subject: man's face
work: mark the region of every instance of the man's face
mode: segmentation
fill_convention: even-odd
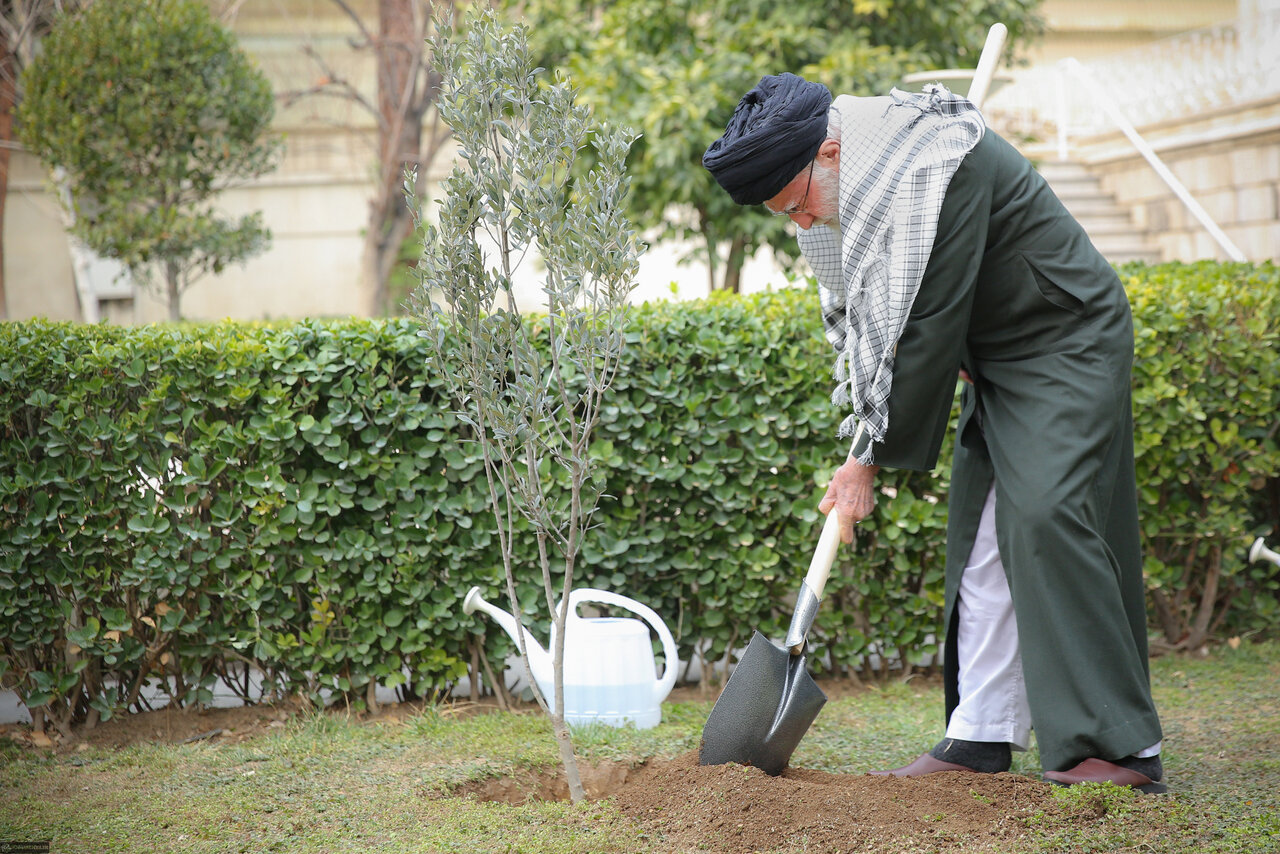
[[[816,225],[838,226],[839,162],[839,143],[829,139],[824,143],[811,167],[805,168],[776,195],[765,202],[765,207],[775,214],[788,216],[798,227],[806,230]]]

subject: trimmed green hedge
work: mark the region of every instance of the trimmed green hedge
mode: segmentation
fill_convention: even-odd
[[[417,694],[441,692],[479,660],[480,640],[495,663],[511,648],[497,627],[461,614],[461,597],[476,583],[498,602],[501,572],[478,454],[424,367],[423,342],[410,321],[350,322],[118,328],[33,321],[0,325],[0,678],[63,729],[132,706],[144,679],[165,676],[180,701],[207,701],[214,681],[244,662],[261,669],[276,692],[333,690],[357,697],[373,683],[398,684],[406,671]],[[831,361],[812,288],[638,308],[628,331],[629,349],[593,448],[607,471],[609,493],[587,545],[578,584],[612,588],[645,602],[665,615],[684,656],[719,657],[747,642],[752,628],[780,638],[817,536],[819,487],[845,455],[828,398]],[[1201,265],[1125,269],[1138,327],[1135,409],[1149,576],[1158,627],[1173,644],[1274,626],[1280,582],[1275,567],[1243,562],[1251,537],[1278,530],[1278,277],[1274,266]],[[929,475],[884,471],[877,513],[859,527],[856,549],[842,551],[814,631],[819,671],[869,673],[935,653],[940,621],[948,469]],[[531,571],[522,600],[532,606],[542,589]],[[534,567],[534,544],[521,542],[516,564]]]
[[[1280,569],[1269,563],[1247,564],[1247,549],[1256,536],[1280,534],[1280,313],[1280,277],[1275,266],[1205,263],[1121,268],[1135,316],[1134,412],[1137,463],[1148,583],[1155,621],[1165,645],[1196,649],[1216,633],[1272,630],[1280,621]]]

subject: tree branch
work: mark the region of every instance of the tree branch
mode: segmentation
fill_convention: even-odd
[[[364,44],[356,44],[353,40],[352,47],[362,47],[376,43],[376,40],[362,20],[357,12],[344,0],[332,0],[345,15],[349,18],[359,31],[364,40]]]
[[[373,117],[381,132],[386,132],[387,125],[377,106],[371,102],[344,76],[338,73],[319,53],[313,45],[307,44],[301,48],[302,52],[313,60],[320,68],[324,75],[321,81],[308,89],[296,90],[280,93],[277,97],[285,108],[291,106],[304,97],[318,95],[326,95],[348,99],[361,107]]]

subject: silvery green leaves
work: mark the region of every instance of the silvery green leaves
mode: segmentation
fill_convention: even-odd
[[[416,313],[437,329],[427,335],[438,343],[434,366],[453,386],[455,398],[493,450],[505,473],[507,493],[519,495],[518,511],[556,533],[563,548],[569,545],[568,529],[589,515],[598,495],[575,495],[595,482],[587,474],[587,437],[598,416],[600,400],[616,370],[622,343],[620,329],[637,268],[638,245],[622,206],[628,183],[624,165],[633,135],[594,127],[589,109],[575,104],[575,92],[566,81],[551,82],[533,64],[523,28],[505,28],[492,12],[483,12],[456,26],[452,20],[440,20],[433,47],[442,76],[439,110],[458,143],[458,160],[440,186],[440,202],[432,223],[419,216],[424,248],[417,268],[422,283],[412,302]],[[536,266],[545,315],[529,316],[516,296],[516,270]],[[549,487],[558,481],[571,489],[568,497]],[[437,334],[443,328],[465,333],[448,337]],[[551,346],[534,348],[535,337]]]

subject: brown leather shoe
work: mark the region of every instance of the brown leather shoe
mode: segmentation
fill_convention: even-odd
[[[965,766],[936,759],[930,753],[926,752],[909,764],[900,768],[889,770],[872,771],[868,773],[877,776],[916,777],[941,772],[958,772],[977,773],[972,769]]]
[[[1130,787],[1144,793],[1157,794],[1167,792],[1167,786],[1138,772],[1099,758],[1088,758],[1065,772],[1045,772],[1043,776],[1045,780],[1060,786],[1067,786],[1087,782],[1110,782],[1118,786]]]

